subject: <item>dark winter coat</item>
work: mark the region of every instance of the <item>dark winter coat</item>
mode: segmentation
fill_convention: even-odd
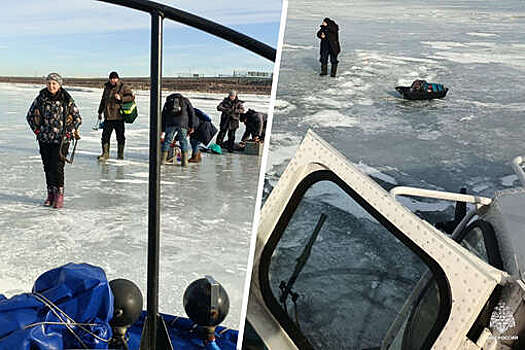
[[[240,119],[245,123],[246,129],[244,134],[248,138],[250,134],[261,138],[263,137],[267,120],[267,114],[265,113],[257,112],[251,109],[249,109]],[[244,135],[243,137],[244,140]]]
[[[240,116],[244,111],[243,101],[239,100],[237,96],[233,102],[228,96],[217,106],[217,110],[222,112],[221,116],[220,125],[220,130],[235,130],[239,128],[239,124]]]
[[[339,36],[338,34],[339,28],[337,24],[332,20],[328,18],[323,19],[327,24],[327,26],[322,26],[321,24],[321,29],[317,33],[317,37],[321,39],[321,53],[324,47],[328,47],[332,53],[337,56],[341,51],[339,40]],[[325,34],[325,38],[320,37],[323,32]]]
[[[120,113],[121,104],[129,102],[134,101],[135,97],[131,89],[125,84],[120,80],[114,85],[116,86],[111,85],[110,81],[106,82],[104,88],[103,94],[99,105],[98,112],[99,114],[104,113],[105,120],[124,120]],[[115,98],[115,94],[119,94],[122,99],[120,101]]]
[[[196,115],[197,125],[194,126],[194,133],[190,137],[191,139],[196,140],[206,145],[210,143],[210,142],[218,131],[216,127],[212,124],[212,120],[207,114],[196,108],[194,108],[195,114]]]
[[[65,136],[67,141],[72,138],[74,131],[78,129],[82,121],[77,107],[73,99],[67,91],[62,88],[54,95],[49,92],[47,88],[43,88],[32,104],[28,112],[26,119],[30,127],[37,136],[37,140],[44,143],[53,143],[58,144],[62,142],[62,136]]]
[[[176,93],[168,96],[164,105],[162,112],[162,131],[166,131],[167,127],[175,127],[179,128],[188,129],[194,128],[194,125],[197,124],[196,118],[195,114],[194,109],[190,101],[185,97],[180,94]],[[173,108],[176,103],[176,108],[179,107],[182,109],[179,111]],[[180,98],[181,104],[178,103]]]

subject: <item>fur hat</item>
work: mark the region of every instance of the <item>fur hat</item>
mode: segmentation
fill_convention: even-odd
[[[117,72],[114,71],[110,73],[109,78],[109,79],[118,78],[119,78],[119,76]]]
[[[57,73],[53,73],[55,72],[48,74],[48,76],[46,78],[46,82],[51,80],[56,81],[61,87],[63,84],[63,78]]]

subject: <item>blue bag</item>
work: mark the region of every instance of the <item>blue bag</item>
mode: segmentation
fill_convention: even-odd
[[[113,315],[113,296],[103,269],[86,264],[70,264],[43,273],[35,282],[32,293],[19,294],[9,299],[0,294],[0,350],[57,350],[83,348],[98,349],[103,349],[108,347],[107,341],[111,339],[112,333],[109,321]]]

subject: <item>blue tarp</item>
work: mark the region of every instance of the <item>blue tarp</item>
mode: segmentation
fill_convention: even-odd
[[[443,91],[444,87],[442,84],[432,83],[426,83],[425,90],[429,87],[431,88],[432,92],[439,92]]]
[[[113,296],[104,272],[101,268],[85,264],[69,264],[44,273],[36,280],[32,293],[21,294],[8,299],[0,294],[0,350],[56,350],[89,348],[90,349],[107,349],[109,340],[113,336],[109,322],[113,314]],[[216,342],[204,344],[197,333],[193,323],[190,319],[167,315],[162,315],[166,322],[171,340],[175,349],[194,350],[204,349],[209,350],[236,350],[238,331],[220,327],[216,328]],[[128,344],[130,350],[139,350],[145,311],[140,318],[128,331]],[[58,322],[62,323],[66,318],[64,313],[77,323],[92,324],[84,326],[92,335],[84,331],[78,326],[72,327],[75,334],[63,324],[49,324]]]
[[[40,276],[35,282],[32,293],[21,294],[8,299],[0,294],[0,350],[57,350],[77,348],[83,348],[81,341],[90,348],[99,349],[107,348],[107,344],[77,327],[72,327],[80,342],[64,324],[40,324],[41,322],[56,323],[63,323],[66,318],[64,313],[76,322],[91,324],[84,326],[88,331],[103,339],[110,339],[112,335],[109,321],[113,314],[113,297],[104,271],[100,268],[85,264],[69,264],[49,271]],[[51,306],[50,302],[58,308]]]
[[[199,337],[193,323],[190,319],[186,318],[162,314],[161,316],[165,321],[172,344],[174,349],[195,350],[200,350],[204,349],[211,350],[235,350],[238,336],[238,331],[218,326],[215,333],[216,342],[206,346]],[[129,340],[128,342],[130,350],[139,350],[140,338],[146,313],[144,311],[139,320],[128,330]]]

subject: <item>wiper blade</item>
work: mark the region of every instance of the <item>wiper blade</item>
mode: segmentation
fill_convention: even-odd
[[[280,302],[284,304],[286,310],[286,302],[288,295],[293,294],[292,291],[293,286],[307,262],[310,256],[313,245],[316,240],[323,225],[328,215],[322,213],[313,232],[308,242],[304,248],[300,256],[296,259],[297,261],[294,271],[287,283],[281,282],[280,289],[281,289]],[[298,298],[294,295],[294,299]]]

